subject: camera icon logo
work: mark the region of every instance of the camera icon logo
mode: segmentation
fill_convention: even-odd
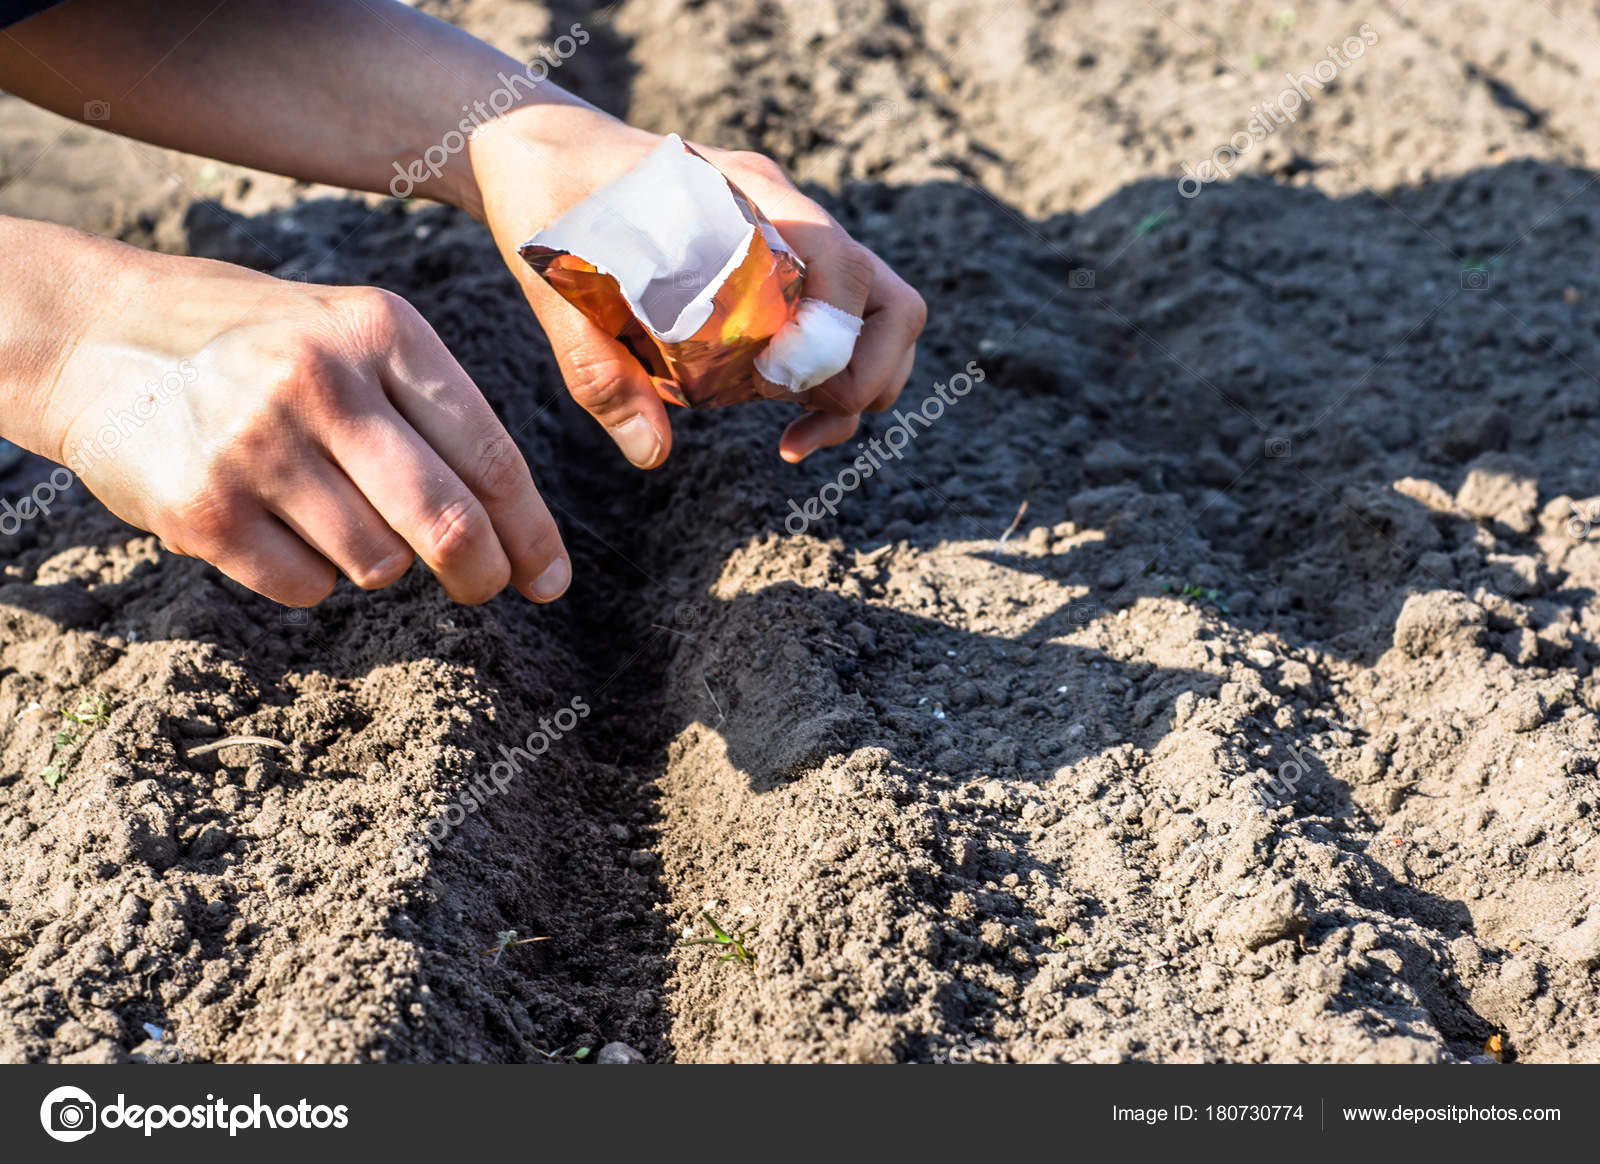
[[[1600,524],[1600,500],[1589,502],[1586,512],[1578,503],[1571,504],[1571,517],[1567,520],[1566,529],[1569,536],[1575,540],[1582,541],[1587,540],[1595,526]]]
[[[281,625],[288,627],[303,627],[309,625],[311,611],[305,608],[283,607],[279,612]]]
[[[1488,267],[1476,266],[1470,266],[1462,269],[1460,276],[1460,285],[1463,290],[1487,290],[1491,282]]]
[[[974,1035],[963,1035],[951,1045],[934,1053],[933,1062],[937,1064],[964,1065],[994,1061],[990,1053],[988,1041]]]
[[[109,102],[98,99],[85,102],[83,120],[87,122],[101,122],[108,121],[111,115]]]
[[[80,1088],[68,1085],[55,1088],[46,1095],[40,1109],[41,1124],[45,1132],[59,1142],[75,1142],[93,1133],[97,1126],[97,1106],[90,1096]]]
[[[1070,271],[1068,282],[1071,289],[1094,289],[1096,284],[1096,274],[1093,269],[1080,267]]]
[[[1290,458],[1292,451],[1292,442],[1288,437],[1268,437],[1264,442],[1264,456],[1270,460],[1280,460]]]
[[[675,272],[673,277],[675,288],[692,290],[701,288],[704,281],[699,271],[690,269],[682,269]]]

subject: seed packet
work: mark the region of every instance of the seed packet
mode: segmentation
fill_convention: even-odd
[[[665,400],[690,407],[715,407],[758,398],[756,362],[774,335],[793,325],[800,312],[805,266],[762,212],[709,161],[673,134],[639,164],[535,234],[518,251],[537,273],[606,333],[617,336],[642,363]],[[774,365],[786,388],[796,389],[796,379]]]

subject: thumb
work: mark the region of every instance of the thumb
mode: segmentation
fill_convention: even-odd
[[[603,425],[627,460],[640,469],[652,469],[664,461],[671,447],[671,428],[664,405],[648,373],[622,343],[601,330],[574,309],[567,307],[546,330],[568,390],[576,402]]]

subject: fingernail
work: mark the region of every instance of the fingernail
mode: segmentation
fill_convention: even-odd
[[[560,557],[550,564],[531,585],[531,597],[537,601],[548,602],[560,597],[567,589],[571,579],[571,571],[570,562],[564,557]]]
[[[655,430],[643,415],[637,415],[610,430],[612,436],[626,458],[636,467],[649,468],[655,463],[661,448],[661,440]]]

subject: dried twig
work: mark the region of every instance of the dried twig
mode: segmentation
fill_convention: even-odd
[[[702,682],[718,713],[718,721],[713,727],[714,729],[720,727],[725,720],[725,714],[721,706],[704,675],[702,673]]]
[[[1017,530],[1028,508],[1028,499],[1024,498],[1011,522],[996,543],[996,552],[1000,552],[1008,538]]]
[[[254,745],[270,747],[283,751],[290,751],[290,745],[274,739],[250,735],[239,735],[226,737],[216,741],[191,748],[185,754],[187,758],[193,758],[213,753],[227,747],[239,745]]]

